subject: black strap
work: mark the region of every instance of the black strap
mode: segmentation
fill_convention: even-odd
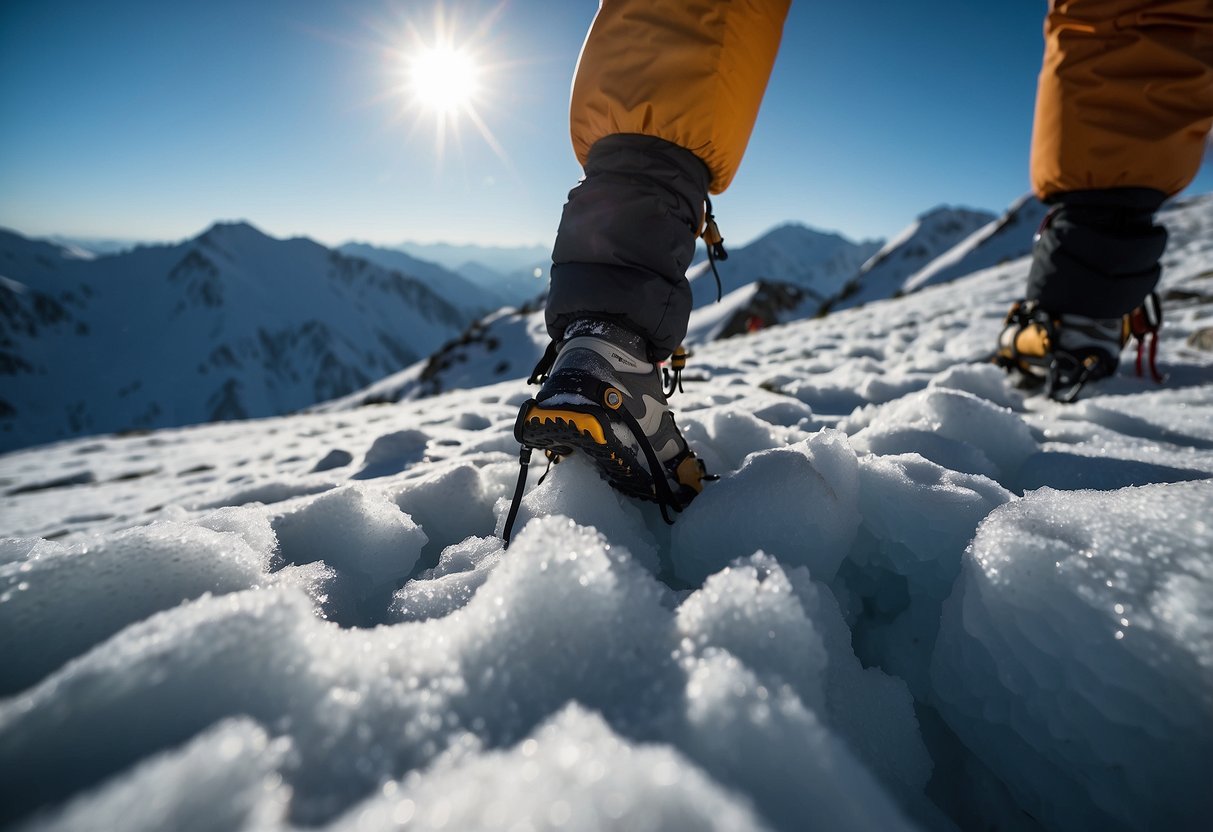
[[[722,284],[716,264],[717,260],[726,261],[729,256],[724,246],[724,240],[719,231],[714,215],[710,198],[705,197],[706,207],[704,237],[709,263],[716,282],[718,304],[722,299]]]
[[[668,514],[668,508],[673,507],[676,511],[681,511],[681,503],[676,499],[665,475],[665,469],[658,459],[650,441],[635,417],[624,407],[617,411],[623,418],[635,436],[645,456],[654,485],[655,493],[655,501],[659,504],[663,519],[667,525],[673,525],[673,521]]]
[[[544,353],[535,366],[530,377],[529,376],[527,384],[540,384],[546,377],[554,363],[559,350],[558,342],[552,339],[549,343]]]
[[[503,549],[508,549],[513,526],[516,520],[526,483],[529,465],[533,449],[522,444],[519,457],[520,469],[515,491],[505,523],[502,536],[503,542]]]

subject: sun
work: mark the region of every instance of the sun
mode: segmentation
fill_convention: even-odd
[[[480,67],[470,52],[445,45],[421,48],[407,58],[408,91],[412,98],[423,107],[436,113],[451,114],[467,110],[473,103],[479,91]]]
[[[397,103],[394,120],[407,125],[410,133],[432,127],[436,175],[441,172],[444,159],[450,150],[463,158],[465,131],[477,135],[504,164],[511,166],[508,156],[490,128],[489,121],[512,63],[502,61],[500,51],[495,49],[499,20],[507,1],[501,0],[492,9],[468,22],[442,0],[437,0],[431,16],[407,21],[402,28],[387,27],[381,49],[388,82],[380,94],[381,99],[393,98]]]

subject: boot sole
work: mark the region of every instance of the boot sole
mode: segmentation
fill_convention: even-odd
[[[590,405],[566,405],[559,407],[546,407],[531,398],[521,406],[514,430],[514,436],[521,444],[531,448],[546,451],[561,457],[580,451],[595,464],[601,477],[617,490],[633,498],[650,501],[656,501],[652,478],[631,449],[619,442],[614,432],[615,423],[603,409]]]

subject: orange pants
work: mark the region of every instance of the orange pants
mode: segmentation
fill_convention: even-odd
[[[1046,51],[1039,86],[1031,162],[1033,186],[1042,198],[1063,191],[1118,187],[1147,187],[1171,194],[1183,189],[1195,175],[1213,119],[1213,0],[1053,0],[1045,25]],[[604,0],[582,52],[572,94],[571,129],[575,152],[584,165],[590,147],[600,138],[615,133],[636,133],[660,137],[691,151],[707,164],[712,176],[711,193],[721,193],[730,183],[744,154],[775,57],[790,0]]]
[[[1181,190],[1195,177],[1213,120],[1213,2],[1209,0],[1053,0],[1045,25],[1046,48],[1037,97],[1031,164],[1033,187],[1041,198],[1060,192],[1119,187],[1148,187],[1171,195]]]

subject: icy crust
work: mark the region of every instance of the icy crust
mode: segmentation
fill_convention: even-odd
[[[910,820],[926,829],[1200,828],[1211,770],[1209,483],[1114,490],[1213,477],[1213,353],[1207,349],[1213,199],[1172,211],[1162,291],[1166,313],[1159,386],[1122,371],[1067,407],[1018,393],[985,358],[1008,305],[1022,290],[1027,261],[1007,263],[956,284],[697,349],[676,402],[678,421],[717,481],[667,528],[655,506],[622,498],[576,457],[554,467],[540,485],[534,465],[510,551],[496,538],[518,475],[514,420],[531,393],[519,380],[402,404],[71,442],[0,457],[1,534],[0,603],[0,770],[5,774],[0,827],[166,829],[354,829],[390,827],[900,829]],[[1030,489],[1101,487],[1107,495]]]
[[[862,600],[864,611],[853,623],[853,643],[864,661],[882,668],[904,680],[919,701],[930,701],[929,664],[938,631],[940,611],[960,571],[962,557],[980,522],[995,508],[1014,498],[1012,494],[988,478],[949,470],[915,454],[893,456],[864,456],[859,461],[859,508],[863,521],[836,588]]]
[[[951,727],[1010,787],[1025,810],[1053,829],[1198,829],[1213,815],[1213,636],[1213,483],[1162,484],[1107,492],[1056,492],[1045,488],[997,510],[980,526],[953,596],[945,603],[931,674],[940,711]]]

